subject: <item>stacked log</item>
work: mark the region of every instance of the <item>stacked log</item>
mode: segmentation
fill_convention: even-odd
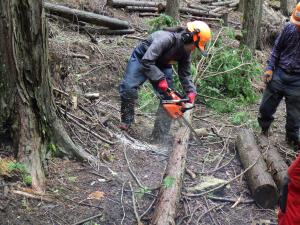
[[[85,25],[86,23],[96,25],[102,28],[96,27],[93,28],[94,32],[99,31],[99,34],[126,34],[134,32],[129,26],[129,23],[123,20],[118,19],[93,13],[75,9],[55,4],[44,2],[44,7],[49,16],[55,15],[56,16],[62,18],[63,22],[67,19],[70,23],[75,23],[79,25],[81,29],[86,30]]]
[[[195,16],[203,16],[211,18],[220,17],[225,14],[237,8],[238,4],[238,0],[226,0],[221,2],[217,2],[214,0],[204,0],[198,5],[189,3],[185,6],[180,7],[180,13]],[[107,0],[107,5],[117,8],[123,8],[130,11],[145,12],[150,12],[152,13],[157,12],[157,14],[147,14],[153,16],[157,16],[161,12],[165,11],[166,4],[163,2],[148,2],[144,1],[124,0]],[[146,16],[143,13],[142,16]]]

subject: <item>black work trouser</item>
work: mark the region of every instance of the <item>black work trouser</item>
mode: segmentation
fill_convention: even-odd
[[[286,135],[287,139],[293,142],[297,142],[298,144],[299,138],[300,116],[300,87],[289,85],[279,80],[273,80],[269,83],[268,83],[263,95],[263,96],[259,110],[259,115],[258,120],[259,124],[263,131],[268,130],[274,118],[273,116],[279,104],[283,97],[285,97],[287,115],[286,116]]]

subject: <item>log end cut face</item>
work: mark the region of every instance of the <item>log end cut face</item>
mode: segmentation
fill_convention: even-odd
[[[256,189],[254,194],[253,195],[254,198],[256,202],[260,207],[265,208],[274,208],[277,204],[279,195],[278,197],[278,194],[277,189],[275,186],[268,184],[261,186]]]

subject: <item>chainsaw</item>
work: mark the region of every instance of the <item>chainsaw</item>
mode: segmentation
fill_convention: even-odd
[[[173,119],[181,119],[183,122],[191,131],[200,142],[202,142],[201,141],[198,135],[194,129],[191,125],[186,119],[183,115],[187,110],[191,110],[195,106],[189,107],[184,103],[186,103],[190,102],[188,98],[182,98],[182,96],[177,92],[170,88],[168,88],[166,94],[167,92],[167,96],[171,99],[163,99],[162,102],[162,106],[163,108],[169,116]]]

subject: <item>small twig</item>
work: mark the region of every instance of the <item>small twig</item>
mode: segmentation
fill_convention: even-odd
[[[209,210],[209,207],[208,202],[206,197],[204,197],[204,200],[208,211],[206,212],[208,213],[210,218],[213,223],[214,224],[216,225],[215,219],[214,221],[212,214],[211,213],[212,210]]]
[[[199,224],[200,220],[208,213],[213,210],[219,208],[219,209],[224,207],[226,205],[220,205],[222,206],[218,205],[216,205],[212,207],[206,211],[201,215],[199,216],[197,220],[197,224]]]
[[[104,142],[112,145],[116,143],[114,142],[113,142],[104,138],[90,129],[80,123],[71,116],[67,114],[64,114],[63,110],[61,108],[57,108],[61,111],[62,114],[66,115],[68,119],[75,123],[77,125],[84,130],[89,132],[89,133],[98,138]]]
[[[99,217],[103,216],[103,213],[100,213],[96,215],[82,220],[78,222],[71,224],[74,225],[79,225],[94,219]]]
[[[139,218],[138,212],[136,206],[135,196],[133,190],[133,188],[130,181],[129,184],[129,185],[132,191],[132,197],[134,212],[135,216],[138,223],[138,225],[142,224],[141,223],[140,216]]]
[[[207,198],[211,200],[225,202],[233,203],[237,202],[237,199],[225,198],[217,197],[208,195]],[[238,203],[249,204],[254,203],[254,200],[242,200]]]
[[[123,225],[124,220],[126,216],[125,207],[124,209],[123,201],[124,189],[125,181],[122,185],[121,197],[121,201],[120,199],[121,203],[123,212],[123,216],[121,221],[121,225]]]
[[[211,75],[205,76],[201,79],[205,79],[220,75],[222,75],[222,74],[230,72],[241,67],[246,65],[250,65],[252,63],[243,63],[245,64],[241,64],[235,67],[225,71],[213,73]]]
[[[138,185],[138,186],[142,188],[144,187],[138,179],[132,170],[130,166],[130,165],[126,152],[126,145],[123,149],[124,154],[128,167],[129,170],[134,179]]]
[[[143,218],[150,210],[154,204],[156,200],[157,199],[154,199],[149,206],[145,211],[145,212],[141,214],[140,218]]]

